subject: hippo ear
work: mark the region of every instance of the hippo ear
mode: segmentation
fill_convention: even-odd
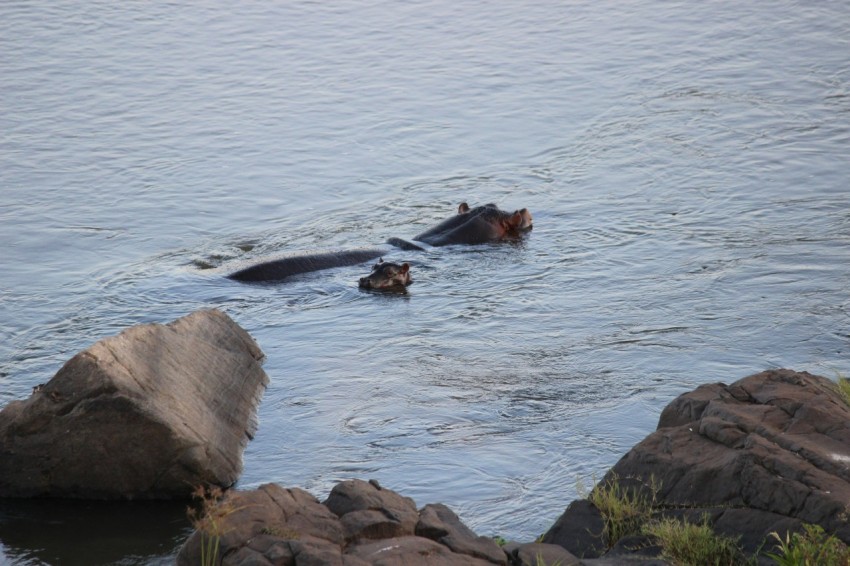
[[[507,229],[514,230],[519,229],[522,225],[523,217],[520,211],[516,211],[506,220]]]
[[[533,218],[530,212],[527,208],[524,208],[519,211],[522,216],[522,224],[520,228],[523,230],[528,230],[532,229],[533,225]]]
[[[401,265],[400,272],[401,273],[403,274],[408,272],[410,267],[408,263],[406,262],[405,262]]]
[[[459,205],[458,210],[458,214],[463,214],[469,212],[470,208],[468,204],[465,202],[463,202]]]

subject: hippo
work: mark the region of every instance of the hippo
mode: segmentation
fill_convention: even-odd
[[[494,204],[488,204],[470,209],[466,202],[459,205],[457,214],[434,227],[416,236],[414,240],[426,243],[432,246],[443,246],[455,244],[478,244],[506,239],[517,238],[521,233],[532,229],[532,216],[526,208],[509,213],[501,210]]]
[[[436,247],[458,244],[473,245],[510,239],[516,239],[532,229],[532,215],[526,208],[510,212],[502,211],[494,203],[472,208],[465,202],[459,205],[457,214],[413,238],[413,242],[397,238],[389,238],[386,243],[393,247],[408,251],[426,251],[424,245]],[[391,247],[363,248],[330,252],[290,255],[268,260],[239,270],[226,277],[243,282],[267,282],[278,281],[291,276],[330,268],[361,264],[386,255]]]
[[[373,267],[371,273],[367,276],[359,279],[359,287],[363,289],[382,290],[401,291],[412,282],[410,271],[410,267],[407,262],[400,264],[389,262],[384,262],[382,257]]]

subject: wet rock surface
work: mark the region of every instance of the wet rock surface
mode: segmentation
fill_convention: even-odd
[[[102,499],[186,498],[197,484],[231,486],[242,471],[242,451],[255,429],[256,408],[268,379],[260,364],[263,354],[253,339],[228,316],[217,310],[201,310],[166,325],[148,324],[132,327],[117,335],[102,340],[71,358],[48,383],[38,387],[28,399],[10,403],[0,411],[0,496],[15,497],[47,496]]]

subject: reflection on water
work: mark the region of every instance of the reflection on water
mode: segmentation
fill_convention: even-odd
[[[55,564],[89,566],[112,564],[173,564],[172,552],[191,532],[186,516],[186,506],[182,503],[158,502],[108,502],[38,499],[34,500],[0,500],[0,538],[5,557],[17,564]]]
[[[831,376],[847,369],[850,314],[850,209],[847,190],[850,95],[845,39],[850,13],[839,3],[749,5],[639,2],[617,7],[593,2],[453,3],[438,0],[400,6],[355,2],[185,6],[156,2],[130,6],[62,1],[0,4],[2,132],[0,143],[0,405],[25,397],[76,352],[135,323],[170,321],[199,308],[220,307],[253,334],[267,355],[265,368],[272,380],[259,410],[260,428],[245,454],[244,488],[270,481],[307,488],[322,500],[341,478],[372,478],[425,504],[446,501],[478,532],[529,541],[547,529],[575,494],[576,480],[597,477],[654,427],[659,412],[673,397],[702,383],[732,380],[769,367],[790,367]],[[536,227],[520,244],[389,253],[385,260],[410,261],[415,282],[402,297],[359,292],[357,282],[369,265],[306,274],[281,285],[243,285],[221,277],[222,266],[277,253],[378,245],[393,236],[409,238],[453,213],[461,201],[532,210]],[[146,564],[169,560],[186,525],[178,509],[154,517],[116,505],[107,514],[82,502],[70,502],[81,523],[101,526],[77,531],[69,514],[23,503],[0,507],[0,556],[18,564],[67,564],[96,547],[101,563]]]

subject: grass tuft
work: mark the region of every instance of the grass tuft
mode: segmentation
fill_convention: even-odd
[[[534,566],[562,566],[562,560],[557,560],[556,562],[549,564],[546,562],[542,555],[538,553],[535,557],[535,562]]]
[[[709,518],[707,513],[699,525],[669,518],[649,523],[643,527],[643,533],[653,537],[662,548],[662,557],[679,566],[722,566],[755,563],[755,557],[746,559],[738,543],[739,539],[716,534],[709,524]]]
[[[839,373],[837,377],[837,382],[838,390],[847,405],[850,406],[850,379],[843,375]]]
[[[708,513],[703,515],[701,524],[694,524],[671,518],[656,520],[652,515],[659,510],[657,497],[661,487],[652,478],[649,486],[627,488],[620,484],[619,478],[615,475],[607,481],[596,485],[589,494],[579,480],[577,487],[580,496],[588,500],[599,510],[604,523],[603,542],[610,548],[623,537],[640,534],[652,537],[662,549],[660,556],[677,566],[696,566],[757,565],[760,553],[767,541],[752,555],[745,554],[739,543],[740,539],[717,534],[712,530]],[[786,533],[784,540],[776,531],[769,535],[778,542],[777,552],[763,554],[780,566],[850,566],[850,548],[833,534],[828,536],[821,526],[806,524],[802,533]],[[840,390],[850,405],[850,379],[839,377]]]
[[[650,520],[655,507],[657,494],[660,488],[652,479],[648,495],[645,490],[625,488],[621,485],[618,477],[614,475],[611,479],[596,486],[586,497],[600,512],[604,521],[603,540],[610,549],[620,538],[630,535],[639,533],[642,526]]]
[[[235,511],[232,505],[223,501],[223,491],[217,486],[206,488],[200,485],[192,494],[193,498],[200,500],[197,508],[191,507],[186,511],[193,526],[201,535],[201,566],[213,566],[219,564],[219,553],[220,539],[223,533],[222,528],[223,519]]]
[[[765,554],[780,566],[845,566],[850,563],[850,548],[840,540],[833,535],[827,536],[823,528],[817,525],[805,524],[803,532],[791,534],[787,532],[784,541],[777,532],[772,532],[770,536],[778,541],[778,552]]]

